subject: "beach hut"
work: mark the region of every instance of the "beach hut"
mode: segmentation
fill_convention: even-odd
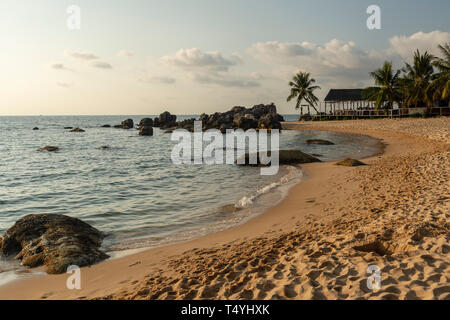
[[[374,108],[374,102],[365,100],[362,95],[363,89],[330,89],[324,101],[325,114],[339,117],[340,116],[364,116],[366,110],[369,114]]]

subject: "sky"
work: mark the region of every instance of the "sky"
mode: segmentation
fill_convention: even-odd
[[[165,1],[141,0],[33,0],[0,0],[0,115],[57,115],[158,114],[166,110],[178,114],[194,114],[225,111],[236,105],[250,107],[256,104],[275,102],[280,113],[295,113],[295,102],[285,102],[289,92],[288,82],[297,71],[308,71],[321,88],[316,95],[322,100],[330,88],[358,88],[373,84],[368,74],[389,59],[398,68],[411,59],[414,49],[440,54],[436,46],[450,41],[450,1],[382,0],[318,0],[314,1],[292,0],[206,0],[169,0]],[[381,29],[369,30],[366,23],[370,15],[366,11],[371,4],[380,7]]]

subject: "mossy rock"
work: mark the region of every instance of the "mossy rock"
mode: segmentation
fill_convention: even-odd
[[[100,248],[104,234],[95,228],[78,219],[58,214],[34,214],[23,217],[19,220],[0,237],[0,252],[6,256],[13,256],[22,262],[22,265],[32,267],[45,266],[47,273],[51,274],[60,273],[65,273],[69,265],[76,265],[80,267],[87,266],[108,258],[108,257]]]
[[[352,167],[357,166],[363,166],[368,165],[360,161],[355,159],[348,158],[339,162],[335,163],[336,165]]]

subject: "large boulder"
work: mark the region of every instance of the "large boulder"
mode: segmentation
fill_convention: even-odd
[[[168,128],[176,126],[176,115],[169,114],[171,113],[167,111],[166,111],[159,115],[159,124],[160,128]]]
[[[278,119],[277,114],[273,114],[271,113],[260,117],[260,118],[258,122],[258,128],[263,129],[281,129],[281,124],[279,120]]]
[[[249,114],[243,114],[241,113],[234,116],[233,125],[237,128],[242,129],[245,131],[250,129],[254,129],[258,127],[258,122],[253,115]]]
[[[279,150],[279,165],[293,165],[307,163],[318,162],[322,161],[308,154],[304,153],[299,150]],[[245,165],[251,165],[249,166],[255,165],[259,166],[262,165],[259,154],[258,152],[257,157],[257,164],[249,164],[250,154],[246,153],[243,157],[245,157]],[[235,163],[239,163],[239,159],[237,159]],[[271,153],[269,150],[268,154],[270,157]]]
[[[130,129],[134,127],[134,123],[132,119],[129,119],[122,121],[121,126],[123,129]]]
[[[72,132],[76,132],[81,133],[86,131],[80,128],[75,128],[69,131]]]
[[[148,126],[152,127],[153,125],[153,119],[149,118],[143,118],[139,123],[139,128],[143,127],[144,126]]]
[[[81,220],[63,215],[55,214],[32,214],[23,217],[18,221],[0,237],[0,252],[7,256],[14,256],[21,261],[23,265],[31,267],[46,266],[46,272],[52,274],[65,273],[69,265],[76,265],[80,267],[90,265],[98,262],[109,257],[104,252],[99,249],[104,236],[103,233]]]
[[[144,125],[145,126],[141,126],[139,130],[139,135],[142,136],[152,136],[153,134],[153,127]]]

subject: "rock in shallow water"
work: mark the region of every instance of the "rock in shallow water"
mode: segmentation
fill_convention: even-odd
[[[80,128],[76,128],[69,131],[72,132],[81,132],[79,133],[84,132],[86,131]]]
[[[59,147],[55,146],[47,146],[43,147],[37,150],[40,151],[44,151],[51,152],[58,151],[59,149]]]
[[[334,143],[327,140],[317,139],[309,139],[311,140],[306,140],[306,143],[309,144],[328,145],[334,145]]]
[[[322,161],[308,154],[304,153],[299,150],[279,150],[279,165],[288,164],[293,165],[298,164],[316,162],[320,162]],[[253,165],[249,164],[250,154],[246,153],[245,156],[245,165]],[[260,161],[259,155],[258,153],[257,165],[262,165]],[[235,161],[238,163],[239,159]],[[270,150],[269,155],[270,157]]]
[[[32,214],[24,217],[19,220],[9,229],[5,233],[0,239],[0,252],[7,256],[15,255],[15,258],[21,260],[23,265],[31,267],[46,266],[46,272],[52,274],[65,273],[69,265],[76,265],[80,267],[90,265],[105,259],[109,256],[99,249],[104,236],[102,232],[82,221],[78,219],[58,214],[42,214],[36,215]]]
[[[153,134],[153,127],[149,126],[143,126],[141,127],[140,127],[139,131],[139,135],[142,136],[152,136]]]
[[[358,166],[363,166],[368,165],[360,161],[355,159],[348,158],[344,160],[339,162],[335,163],[336,165],[345,166],[351,166],[349,167]]]

